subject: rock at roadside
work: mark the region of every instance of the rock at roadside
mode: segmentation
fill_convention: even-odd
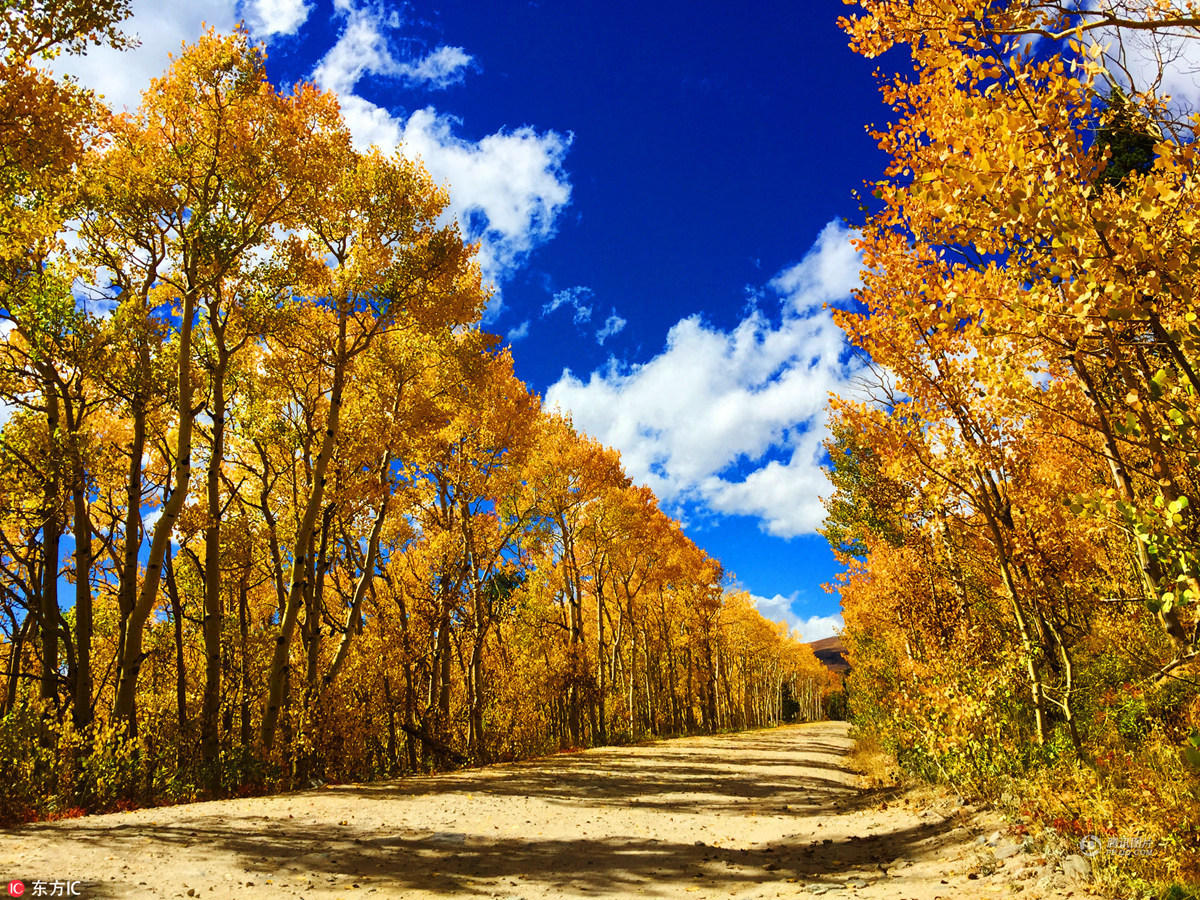
[[[1091,875],[1091,864],[1086,858],[1077,854],[1065,856],[1061,864],[1063,873],[1067,878],[1082,881],[1087,881]]]
[[[1023,849],[1021,845],[1013,843],[1001,843],[992,850],[997,860],[1006,860],[1016,855]]]

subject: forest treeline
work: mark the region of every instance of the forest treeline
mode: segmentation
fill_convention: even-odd
[[[850,570],[840,587],[852,664],[851,702],[861,726],[881,736],[916,773],[1008,799],[1019,810],[1068,837],[1100,836],[1096,866],[1125,897],[1135,893],[1136,879],[1200,881],[1200,446],[1200,157],[1198,121],[1168,99],[1162,76],[1197,52],[1200,5],[1179,0],[1081,4],[1036,0],[860,0],[857,13],[841,22],[857,53],[903,58],[880,84],[892,120],[874,133],[889,161],[885,177],[873,184],[859,241],[865,269],[856,304],[837,318],[868,366],[856,394],[835,399],[831,442],[835,484],[825,532]],[[1144,840],[1146,856],[1107,854],[1107,838]]]
[[[0,818],[31,816],[483,762],[568,747],[819,717],[829,678],[808,649],[758,614],[746,593],[728,590],[724,573],[624,472],[617,453],[578,433],[515,378],[510,354],[478,326],[489,296],[470,246],[446,213],[447,195],[415,160],[354,149],[334,97],[305,84],[281,93],[266,80],[263,51],[243,34],[208,34],[181,52],[132,114],[113,115],[78,85],[46,76],[40,58],[97,43],[121,43],[127,0],[50,0],[7,8],[2,19],[0,271],[0,629]]]

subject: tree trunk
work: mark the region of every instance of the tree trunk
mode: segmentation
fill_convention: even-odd
[[[240,741],[243,750],[247,749],[251,742],[251,710],[249,694],[249,668],[248,641],[249,625],[248,592],[249,566],[243,568],[239,585],[238,600],[239,630],[241,657],[239,669],[240,715],[239,717]]]
[[[290,669],[290,646],[303,598],[304,584],[308,570],[308,556],[318,513],[322,507],[327,471],[338,435],[347,361],[346,353],[347,313],[343,309],[340,313],[335,366],[326,429],[313,471],[313,480],[307,504],[293,546],[291,577],[279,633],[276,638],[268,681],[268,697],[263,718],[260,736],[264,749],[269,751],[273,744],[288,673]]]
[[[117,596],[120,620],[119,626],[117,660],[123,659],[128,635],[129,621],[136,603],[139,571],[139,554],[143,538],[143,525],[141,516],[142,492],[142,468],[146,439],[146,399],[138,392],[133,398],[131,414],[133,433],[130,449],[130,460],[125,490],[124,544]]]
[[[88,508],[86,471],[80,446],[83,411],[81,402],[70,403],[65,395],[63,407],[69,430],[67,445],[71,468],[71,491],[73,503],[73,528],[75,543],[75,634],[76,658],[73,691],[73,718],[75,727],[85,729],[92,721],[92,687],[91,647],[93,634],[93,602],[90,579],[93,531]]]
[[[1039,745],[1044,744],[1046,736],[1045,708],[1044,691],[1038,661],[1038,652],[1029,629],[1028,618],[1014,580],[1006,546],[996,512],[991,507],[990,503],[986,501],[980,505],[993,536],[998,564],[1015,619],[1024,654],[1032,706],[1035,719],[1036,740]]]
[[[0,710],[0,719],[15,708],[17,700],[20,677],[22,670],[22,654],[26,639],[32,630],[36,629],[37,616],[27,613],[21,624],[17,626],[15,617],[10,610],[14,637],[10,647],[4,705]]]
[[[332,663],[324,678],[322,688],[323,693],[333,684],[345,663],[364,599],[375,576],[375,563],[377,558],[381,534],[385,521],[390,495],[385,491],[381,500],[379,510],[372,525],[362,571],[355,585],[350,605],[346,612],[342,635]],[[385,456],[384,469],[390,462],[390,456]]]
[[[598,718],[595,740],[598,744],[607,744],[606,679],[606,665],[603,612],[604,608],[603,589],[604,579],[602,566],[597,575],[595,587],[597,611],[596,616],[597,638],[598,644],[596,665],[597,675],[597,720]]]
[[[636,625],[631,626],[631,640],[630,661],[627,673],[628,678],[627,691],[627,706],[630,723],[630,735],[632,739],[636,740],[639,734],[638,721],[638,713],[636,689],[637,671],[638,634]]]
[[[569,638],[568,654],[569,678],[567,694],[568,710],[568,724],[572,744],[577,747],[583,745],[582,681],[587,672],[582,605],[581,588],[571,535],[564,516],[559,514],[558,523],[563,543],[563,574],[567,603]]]
[[[312,565],[312,576],[305,591],[305,619],[301,626],[301,633],[306,652],[305,705],[315,702],[322,689],[319,683],[320,650],[322,645],[325,577],[329,568],[328,554],[329,536],[335,510],[334,503],[329,503],[325,508],[322,518],[318,551]]]
[[[57,447],[58,442],[59,414],[57,397],[48,387],[44,394],[47,407],[47,425],[51,456],[49,469],[43,490],[42,565],[41,605],[39,610],[42,648],[40,695],[43,700],[57,701],[58,689],[58,571],[61,535],[63,526],[59,501],[59,469]]]
[[[195,312],[195,302],[192,293],[186,293],[183,299],[177,363],[179,423],[176,450],[175,483],[163,504],[161,515],[155,524],[146,566],[145,576],[129,619],[129,626],[124,653],[120,662],[120,676],[114,707],[114,718],[122,722],[131,733],[136,727],[135,716],[136,682],[144,657],[142,646],[144,628],[157,596],[162,574],[163,560],[172,531],[188,491],[191,471],[191,448],[194,413],[192,409],[193,385],[191,377],[191,337]]]
[[[1126,465],[1120,452],[1110,420],[1109,411],[1102,402],[1081,353],[1077,349],[1070,357],[1073,368],[1079,378],[1085,397],[1090,401],[1098,419],[1099,428],[1103,441],[1105,454],[1114,483],[1123,501],[1132,504],[1135,500],[1132,482]],[[1156,559],[1149,554],[1143,541],[1134,536],[1132,541],[1146,595],[1157,601],[1162,593],[1161,586],[1162,574]],[[1188,637],[1175,607],[1164,612],[1160,610],[1156,615],[1159,625],[1177,648],[1187,647]]]
[[[220,478],[223,460],[226,415],[225,378],[229,356],[225,349],[223,328],[216,321],[216,314],[210,310],[210,318],[218,345],[218,359],[211,378],[212,447],[206,477],[207,521],[204,533],[205,547],[203,637],[205,656],[205,677],[200,726],[201,758],[206,767],[214,768],[219,752],[219,733],[218,724],[221,688],[221,668],[220,664],[222,625],[221,511]]]
[[[186,736],[188,731],[187,704],[187,682],[183,640],[183,620],[182,605],[175,576],[172,554],[168,553],[165,558],[166,585],[172,612],[176,660],[176,698],[179,735],[178,742],[179,748],[179,765],[183,765],[183,749],[187,744]]]

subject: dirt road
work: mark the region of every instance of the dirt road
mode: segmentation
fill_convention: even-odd
[[[27,898],[37,896],[34,884],[74,883],[79,897],[287,897],[481,897],[516,898],[597,897],[774,898],[779,897],[944,898],[1082,896],[1047,862],[1000,834],[979,836],[993,825],[949,808],[922,811],[860,787],[844,763],[852,743],[843,723],[819,723],[737,735],[682,739],[633,748],[609,748],[478,770],[368,785],[337,786],[280,796],[193,804],[35,825],[0,833],[0,877],[24,881]]]

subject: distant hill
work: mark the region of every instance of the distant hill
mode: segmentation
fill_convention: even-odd
[[[846,648],[839,637],[835,636],[816,641],[809,644],[817,658],[831,671],[838,674],[843,674],[849,671],[850,667],[846,657]]]

